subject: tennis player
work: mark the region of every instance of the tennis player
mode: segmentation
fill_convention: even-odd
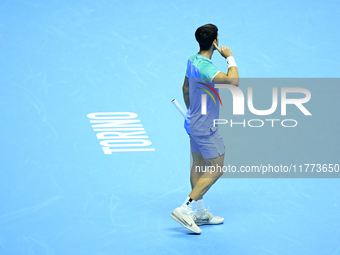
[[[190,136],[190,145],[193,162],[191,170],[190,179],[192,190],[182,206],[178,207],[171,213],[171,217],[176,221],[188,229],[195,233],[201,233],[201,229],[197,226],[207,224],[221,224],[224,220],[223,218],[214,216],[204,208],[203,201],[203,196],[209,189],[222,175],[224,171],[217,171],[217,169],[222,169],[223,165],[225,150],[223,139],[218,132],[218,127],[214,127],[213,120],[219,118],[219,105],[214,102],[214,89],[218,94],[218,88],[214,88],[214,84],[229,84],[239,86],[239,77],[237,67],[231,51],[228,47],[224,46],[219,47],[218,28],[212,24],[208,24],[198,28],[195,33],[196,40],[199,43],[200,51],[196,54],[190,57],[187,63],[187,67],[186,74],[183,86],[183,94],[185,103],[188,109],[185,124],[185,128]],[[219,71],[211,60],[214,50],[218,50],[222,57],[226,58],[228,69],[227,74]],[[201,103],[202,94],[208,94],[207,91],[212,95],[206,95],[207,106],[206,114],[202,114]],[[200,167],[201,171],[197,171],[196,166]]]

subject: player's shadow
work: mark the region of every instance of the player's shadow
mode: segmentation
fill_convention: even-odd
[[[176,232],[178,235],[179,236],[183,236],[183,234],[192,235],[199,235],[201,234],[197,234],[192,232],[184,227],[174,227],[172,228],[164,228],[167,230],[172,232]]]
[[[177,232],[177,236],[183,236],[183,234],[192,235],[199,235],[201,234],[194,233],[184,227],[174,227],[172,228],[164,228],[167,230],[173,232]],[[198,226],[203,230],[205,228],[207,228],[212,226],[214,225],[200,225],[202,226]],[[219,224],[222,225],[224,224]]]

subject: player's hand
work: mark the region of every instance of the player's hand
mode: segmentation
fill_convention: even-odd
[[[218,50],[223,57],[226,58],[233,55],[232,54],[232,53],[230,49],[228,48],[230,47],[222,46],[221,47],[221,48],[218,47],[216,43],[214,43],[214,47]]]

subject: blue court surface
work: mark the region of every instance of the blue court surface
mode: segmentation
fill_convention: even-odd
[[[194,235],[169,217],[172,210],[181,205],[190,192],[189,176],[190,158],[189,139],[183,127],[183,119],[170,102],[174,97],[183,106],[182,87],[188,58],[199,50],[193,33],[199,26],[209,23],[218,25],[220,44],[231,47],[241,78],[339,78],[340,1],[250,1],[186,1],[50,0],[5,0],[0,3],[1,151],[0,191],[0,255],[42,254],[53,255],[165,254],[221,254],[252,255],[259,254],[340,255],[340,181],[336,178],[221,178],[206,195],[204,203],[212,213],[225,218],[224,224],[219,226],[202,226],[202,235]],[[322,150],[325,155],[339,155],[339,134],[313,136],[301,130],[294,136],[304,135],[305,146],[312,152]],[[234,160],[241,165],[242,157],[251,162],[252,152],[261,153],[256,143],[241,141],[242,133],[236,130],[229,141],[224,141],[230,149],[225,162]],[[140,133],[135,139],[100,137],[100,133],[109,128],[111,119],[120,119],[122,125],[138,128]],[[323,91],[323,101],[317,102],[324,108],[330,102],[337,107],[340,93],[338,85]],[[325,128],[336,128],[339,123],[339,108],[322,113]],[[221,71],[227,72],[225,60],[215,51],[212,60]],[[340,164],[339,156],[320,158],[322,164]],[[279,150],[287,163],[291,164],[288,152]],[[316,108],[313,117],[311,123],[318,123]],[[288,139],[286,146],[293,148],[296,144]],[[323,127],[318,125],[318,133],[323,135]],[[263,163],[270,157],[262,154]]]

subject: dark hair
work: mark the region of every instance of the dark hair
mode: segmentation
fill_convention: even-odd
[[[217,37],[217,33],[218,29],[215,25],[211,24],[207,24],[200,27],[196,30],[195,35],[196,39],[199,44],[200,48],[200,50],[209,50],[213,42]]]

